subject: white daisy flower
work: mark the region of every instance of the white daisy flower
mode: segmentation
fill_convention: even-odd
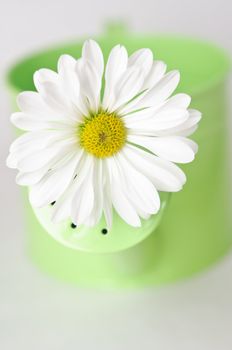
[[[13,114],[11,120],[14,126],[27,131],[12,143],[7,161],[8,166],[19,170],[16,180],[18,184],[30,187],[29,198],[33,207],[42,207],[54,202],[52,220],[58,222],[69,217],[75,225],[95,226],[104,214],[108,229],[112,224],[112,209],[126,222],[135,227],[141,225],[140,217],[146,219],[160,210],[160,200],[158,191],[175,192],[181,190],[186,180],[185,174],[175,163],[187,163],[192,161],[197,150],[197,144],[186,137],[194,132],[201,117],[200,112],[189,109],[190,97],[184,93],[170,97],[178,85],[180,76],[178,71],[166,72],[166,65],[161,61],[153,61],[153,55],[150,49],[140,49],[129,57],[125,47],[118,45],[111,50],[104,72],[103,54],[98,44],[91,39],[83,44],[82,57],[77,60],[68,55],[61,56],[58,62],[58,73],[48,69],[41,69],[34,73],[34,82],[37,92],[23,92],[19,94],[17,101],[20,111]],[[104,73],[104,86],[102,83]]]

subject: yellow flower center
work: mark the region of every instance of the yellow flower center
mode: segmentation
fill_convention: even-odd
[[[79,131],[80,143],[83,148],[88,152],[99,158],[109,157],[118,152],[122,148],[125,143],[126,139],[126,129],[122,120],[114,113],[109,113],[102,111],[99,112],[90,117],[86,117],[84,121],[80,126]]]

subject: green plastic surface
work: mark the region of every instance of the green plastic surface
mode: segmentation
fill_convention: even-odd
[[[141,220],[141,227],[133,227],[127,224],[118,216],[116,212],[113,212],[113,224],[111,228],[107,229],[107,233],[103,233],[106,229],[106,225],[104,217],[102,217],[99,223],[93,228],[89,228],[83,225],[75,227],[73,227],[70,219],[64,221],[60,223],[54,223],[51,221],[52,209],[52,205],[42,208],[34,208],[34,212],[37,218],[46,231],[59,242],[70,248],[92,253],[107,253],[118,252],[129,248],[137,244],[143,240],[156,229],[159,224],[170,196],[170,193],[161,193],[161,208],[157,214],[152,216],[146,220]]]
[[[93,239],[83,239],[77,238],[75,242],[77,250],[66,247],[56,241],[45,231],[43,226],[52,234],[57,229],[49,224],[48,217],[50,207],[34,214],[25,195],[26,218],[28,225],[28,247],[31,257],[42,269],[59,278],[86,286],[105,287],[127,287],[165,283],[189,276],[211,264],[228,251],[232,241],[229,175],[228,136],[226,93],[226,78],[230,66],[228,57],[219,49],[210,44],[189,38],[165,37],[156,37],[152,35],[132,35],[120,28],[115,28],[97,39],[106,57],[113,45],[120,43],[125,45],[130,53],[139,48],[148,47],[154,52],[155,58],[164,60],[168,65],[168,69],[179,69],[181,73],[181,82],[177,91],[189,93],[193,97],[191,106],[202,111],[203,117],[199,128],[192,138],[199,144],[199,152],[194,162],[183,167],[188,179],[187,183],[182,191],[172,195],[169,205],[157,216],[153,216],[150,223],[137,232],[130,228],[124,223],[117,219],[111,233],[118,237],[99,234],[104,221],[92,231]],[[12,98],[14,110],[16,94],[23,90],[34,90],[32,76],[35,70],[42,67],[56,69],[57,58],[64,53],[79,57],[83,39],[53,49],[49,49],[22,60],[9,71],[7,82]],[[72,235],[69,223],[59,226],[61,240]],[[163,197],[163,205],[166,205],[168,197]],[[39,217],[40,224],[35,216]]]

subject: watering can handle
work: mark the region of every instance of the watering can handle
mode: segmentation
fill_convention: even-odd
[[[105,23],[104,28],[104,35],[111,37],[122,37],[128,34],[129,32],[127,24],[122,20],[120,21],[110,21]]]

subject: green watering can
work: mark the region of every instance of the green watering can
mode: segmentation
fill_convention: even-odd
[[[203,116],[197,131],[192,138],[199,144],[199,151],[194,162],[183,167],[188,179],[183,191],[173,194],[161,193],[161,209],[158,214],[143,222],[141,228],[130,227],[114,213],[113,228],[107,232],[103,218],[95,228],[75,227],[69,220],[55,225],[50,220],[51,206],[41,209],[33,210],[28,201],[28,193],[24,191],[29,253],[34,262],[47,272],[64,280],[85,286],[100,287],[131,287],[166,283],[189,276],[205,268],[227,252],[232,242],[229,171],[228,133],[226,94],[226,79],[230,66],[229,58],[219,49],[210,44],[192,39],[177,37],[145,35],[134,35],[117,26],[111,28],[103,35],[96,38],[107,58],[111,48],[118,43],[125,45],[130,53],[140,48],[148,47],[153,51],[155,58],[166,62],[169,70],[176,69],[180,70],[182,79],[177,92],[185,92],[192,96],[191,107],[200,110]],[[15,103],[17,94],[21,91],[34,90],[32,78],[34,71],[44,67],[56,70],[57,60],[61,54],[68,54],[79,58],[84,38],[80,40],[38,53],[19,62],[8,72],[7,81],[13,104],[13,109],[16,110]]]

